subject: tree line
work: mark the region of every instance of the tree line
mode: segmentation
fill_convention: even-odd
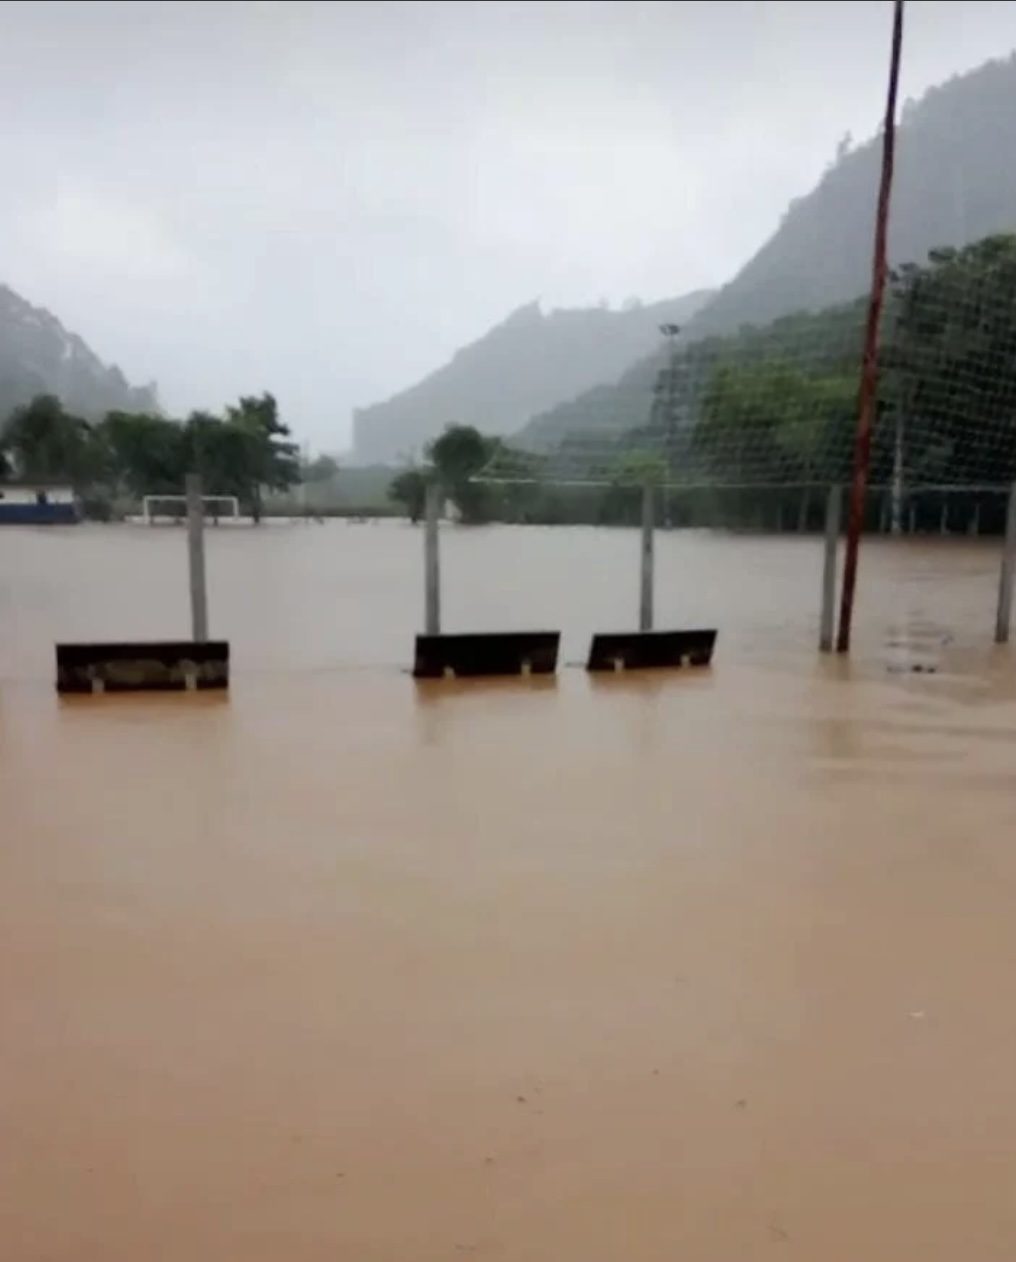
[[[494,521],[518,524],[628,524],[639,520],[641,486],[647,477],[660,480],[660,462],[637,451],[620,453],[611,463],[612,477],[608,486],[560,485],[546,458],[514,447],[501,438],[485,436],[472,425],[451,425],[426,448],[427,464],[402,470],[390,482],[389,496],[416,524],[424,515],[427,486],[436,482],[444,499],[452,504],[463,524],[480,524]]]
[[[850,478],[865,299],[820,311],[798,313],[730,336],[705,338],[678,349],[658,376],[652,410],[642,425],[618,432],[569,435],[551,452],[534,453],[468,425],[452,425],[428,448],[428,465],[399,472],[388,493],[415,520],[422,516],[427,482],[436,478],[464,522],[620,523],[638,520],[638,486],[645,481],[665,483],[664,519],[676,524],[762,525],[791,530],[820,525],[823,487]],[[870,477],[874,485],[897,484],[913,496],[924,488],[914,518],[919,528],[935,488],[947,483],[966,492],[952,499],[962,517],[996,528],[998,492],[985,492],[1016,477],[1016,235],[995,235],[961,249],[932,250],[925,263],[901,266],[893,272],[881,336],[879,385]],[[220,415],[199,411],[179,421],[151,413],[110,412],[97,423],[70,414],[54,396],[41,395],[13,412],[0,430],[0,474],[69,483],[98,511],[126,497],[180,493],[187,471],[200,472],[209,495],[233,495],[258,519],[265,491],[283,491],[305,477],[333,475],[335,468],[303,470],[272,394],[242,397]],[[872,503],[876,524],[885,514],[885,497]]]
[[[469,426],[452,426],[430,449],[431,471],[409,470],[396,479],[391,493],[419,514],[426,476],[438,476],[465,521],[499,520],[626,522],[638,519],[637,483],[668,483],[663,512],[672,523],[808,529],[820,527],[824,487],[850,479],[866,298],[854,302],[780,318],[763,327],[745,326],[736,335],[708,337],[679,348],[658,375],[651,412],[642,424],[620,432],[580,431],[567,436],[549,453],[522,452],[503,440],[485,438]],[[963,248],[933,250],[923,264],[906,264],[892,272],[880,340],[878,393],[871,458],[869,527],[885,523],[890,486],[908,497],[907,520],[923,530],[951,519],[952,528],[999,528],[1003,504],[997,491],[1016,477],[1016,235],[995,235]],[[493,482],[471,482],[481,472]]]
[[[289,429],[280,419],[274,395],[243,396],[220,415],[197,410],[181,421],[150,413],[109,412],[96,423],[68,413],[57,397],[42,394],[12,412],[0,431],[0,474],[42,481],[66,481],[99,516],[119,499],[181,492],[187,472],[201,473],[205,495],[235,495],[255,520],[260,519],[264,491],[284,490],[300,480],[301,470]]]
[[[898,471],[911,487],[947,484],[966,486],[1009,483],[1016,473],[1016,236],[999,234],[963,248],[932,250],[925,264],[906,264],[892,273],[879,350],[879,382],[871,473],[874,482],[889,482]],[[687,433],[691,452],[717,480],[769,482],[843,481],[850,473],[857,408],[858,370],[865,299],[843,307],[775,322],[763,330],[747,330],[717,351],[711,372],[698,391],[685,393],[683,403],[693,423]]]

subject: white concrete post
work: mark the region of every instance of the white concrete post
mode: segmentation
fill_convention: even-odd
[[[1010,635],[1011,615],[1013,599],[1014,573],[1016,569],[1016,482],[1010,488],[1007,507],[1006,527],[1000,572],[995,637],[995,643],[1007,643]]]
[[[199,473],[188,473],[185,480],[188,534],[188,552],[192,637],[195,642],[205,642],[208,638],[208,622],[204,538],[204,508],[202,496],[202,482]]]
[[[831,652],[833,648],[836,592],[838,539],[840,531],[842,488],[838,485],[829,487],[826,508],[820,630],[820,651]]]
[[[642,504],[639,623],[639,630],[643,632],[651,631],[653,624],[654,568],[654,489],[648,481],[643,487]]]
[[[424,535],[425,624],[425,634],[440,634],[440,579],[438,522],[443,495],[440,485],[435,481],[430,481],[426,489]]]

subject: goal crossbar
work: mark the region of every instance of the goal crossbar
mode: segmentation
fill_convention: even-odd
[[[142,497],[142,517],[145,524],[152,525],[158,516],[176,517],[185,515],[187,496],[177,494],[166,494],[164,495],[146,495]],[[215,517],[228,517],[240,518],[239,497],[228,495],[203,495],[201,499],[207,515]],[[153,505],[178,505],[185,509],[183,513],[159,513],[153,509]]]

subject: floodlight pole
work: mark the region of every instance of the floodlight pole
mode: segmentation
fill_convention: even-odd
[[[903,0],[894,0],[890,66],[883,133],[881,173],[876,215],[871,288],[868,308],[858,405],[858,420],[855,440],[853,477],[850,493],[848,526],[839,624],[836,648],[839,653],[849,652],[858,562],[859,541],[863,521],[878,373],[878,337],[887,271],[887,231],[893,172],[896,106],[903,27]]]

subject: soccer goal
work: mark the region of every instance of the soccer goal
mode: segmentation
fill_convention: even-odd
[[[153,525],[160,519],[172,522],[185,520],[187,512],[187,499],[185,495],[145,495],[142,500],[142,519],[145,525]],[[240,519],[240,512],[238,496],[202,496],[205,517],[215,520],[222,518]]]

